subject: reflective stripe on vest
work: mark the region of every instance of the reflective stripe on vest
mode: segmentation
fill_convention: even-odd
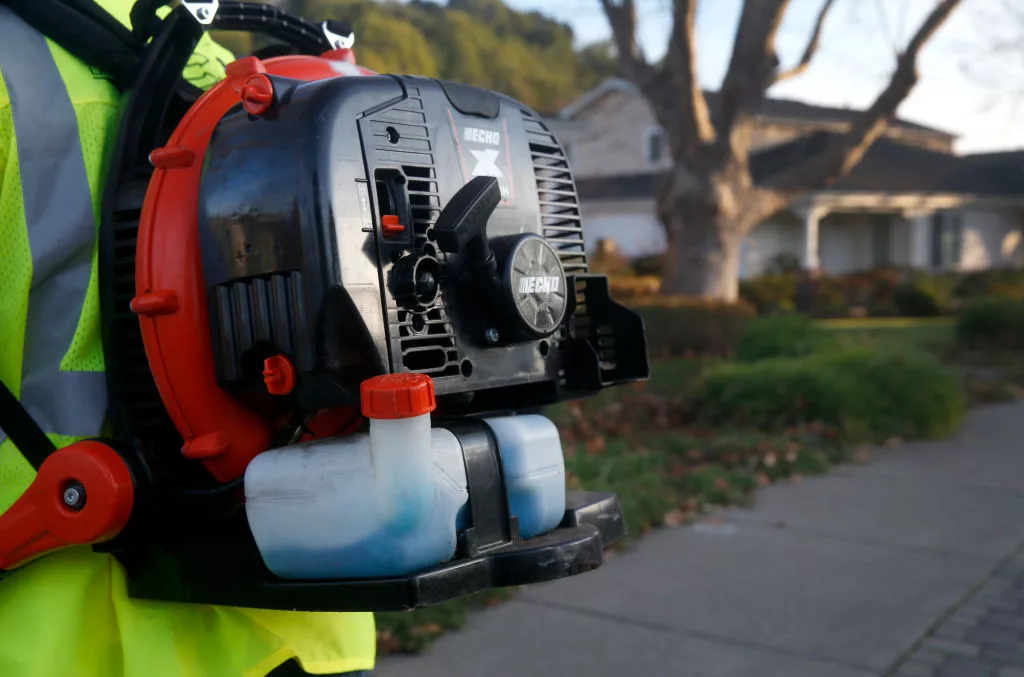
[[[61,371],[61,361],[72,345],[89,285],[96,235],[94,211],[84,163],[75,111],[45,38],[15,15],[9,8],[0,5],[0,68],[9,94],[21,180],[25,215],[32,260],[32,276],[26,325],[20,401],[45,432],[73,437],[97,436],[100,432],[107,412],[104,373]]]

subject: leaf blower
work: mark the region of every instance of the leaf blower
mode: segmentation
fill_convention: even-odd
[[[68,49],[117,78],[125,101],[103,207],[99,268],[112,437],[80,442],[46,455],[33,486],[0,520],[0,569],[10,569],[62,546],[83,545],[114,553],[126,569],[131,596],[179,602],[322,611],[409,609],[492,588],[554,580],[594,569],[624,529],[619,504],[613,494],[566,493],[562,445],[555,424],[540,413],[549,405],[649,377],[643,321],[610,297],[608,279],[588,272],[578,197],[566,153],[538,113],[504,95],[438,79],[377,74],[355,64],[352,30],[340,22],[307,23],[266,5],[231,2],[186,2],[158,20],[154,2],[142,0],[133,15],[134,43],[92,50],[46,18],[62,0],[34,0],[11,5]],[[227,78],[202,94],[181,79],[189,57],[206,29],[260,32],[285,46],[227,64]]]

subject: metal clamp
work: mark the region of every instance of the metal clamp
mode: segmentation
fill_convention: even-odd
[[[212,24],[219,9],[219,0],[182,0],[182,4],[192,15],[198,23],[205,26]]]
[[[350,49],[354,46],[355,37],[354,32],[349,28],[347,24],[340,24],[336,22],[324,20],[321,25],[321,30],[328,41],[335,50]],[[343,30],[348,29],[348,34],[339,34],[331,30],[332,25],[335,29]]]

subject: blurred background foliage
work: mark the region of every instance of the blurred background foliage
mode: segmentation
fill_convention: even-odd
[[[383,73],[397,73],[438,77],[503,92],[544,114],[555,112],[618,71],[613,48],[608,42],[578,47],[571,27],[534,12],[521,12],[511,9],[500,0],[448,0],[447,4],[415,0],[407,2],[364,0],[274,0],[270,3],[315,23],[327,18],[350,22],[356,34],[355,53],[360,64]],[[216,40],[239,55],[249,54],[261,46],[252,36],[235,33],[217,33]]]

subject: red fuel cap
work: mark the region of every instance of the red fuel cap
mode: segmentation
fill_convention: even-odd
[[[370,419],[385,419],[389,420],[410,418],[430,413],[436,409],[436,403],[434,386],[431,378],[424,374],[403,373],[382,375],[368,379],[361,384],[361,406],[363,415]]]

